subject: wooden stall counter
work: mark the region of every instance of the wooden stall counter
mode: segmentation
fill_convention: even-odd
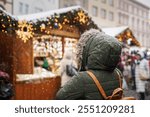
[[[49,73],[43,74],[45,73],[40,73],[42,74],[18,74],[16,75],[17,79],[16,78],[15,93],[15,99],[18,100],[46,100],[55,99],[55,96],[60,87],[60,76],[57,76],[53,74]]]

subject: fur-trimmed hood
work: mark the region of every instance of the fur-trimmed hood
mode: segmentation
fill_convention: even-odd
[[[100,31],[95,29],[91,29],[82,34],[79,40],[77,47],[77,57],[78,61],[81,66],[80,70],[83,71],[88,70],[86,69],[96,70],[100,70],[113,71],[116,67],[120,59],[121,52],[122,46],[122,44],[115,38],[105,34],[104,32],[100,32]]]

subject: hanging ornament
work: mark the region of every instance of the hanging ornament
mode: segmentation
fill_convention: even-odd
[[[27,41],[31,38],[32,38],[34,34],[33,31],[33,26],[25,21],[24,19],[23,21],[19,21],[18,24],[18,30],[16,30],[16,32],[19,38],[23,40],[25,44],[26,42]]]
[[[58,26],[59,28],[58,23],[54,23],[54,28],[58,28]]]

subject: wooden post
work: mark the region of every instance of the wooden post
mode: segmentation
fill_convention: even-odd
[[[62,58],[64,56],[65,48],[65,39],[63,35],[62,40]]]

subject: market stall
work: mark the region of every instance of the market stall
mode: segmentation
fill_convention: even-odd
[[[115,27],[107,28],[103,28],[102,31],[109,35],[110,35],[117,38],[118,40],[124,44],[130,46],[134,46],[132,45],[136,46],[140,46],[140,44],[134,35],[131,29],[127,26],[122,26],[120,27]]]
[[[100,30],[97,26],[83,9],[77,6],[76,7],[72,7],[51,11],[23,16],[12,16],[1,9],[0,10],[0,55],[2,56],[0,59],[0,64],[4,63],[7,67],[6,72],[10,74],[11,78],[15,88],[15,94],[14,99],[54,99],[57,91],[60,87],[60,81],[61,79],[59,73],[59,63],[62,58],[65,51],[68,50],[75,52],[76,48],[76,44],[81,34],[86,30],[91,28],[95,28]]]

